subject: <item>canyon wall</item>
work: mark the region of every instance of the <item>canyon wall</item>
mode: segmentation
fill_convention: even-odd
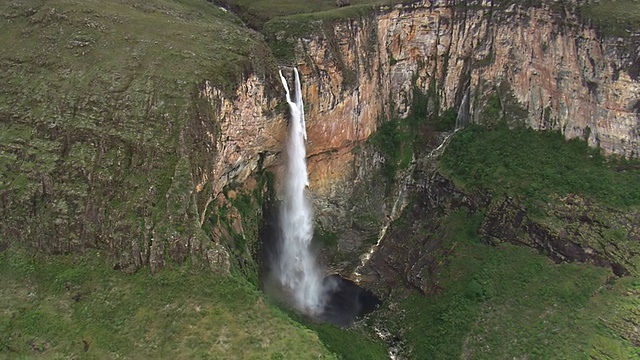
[[[292,46],[296,51],[295,63],[303,74],[303,90],[307,108],[311,188],[321,222],[334,231],[348,226],[353,220],[350,212],[360,199],[353,197],[354,187],[363,182],[371,182],[371,172],[377,165],[370,160],[371,170],[359,168],[362,161],[357,159],[361,145],[386,119],[409,116],[415,88],[430,97],[431,111],[458,107],[466,93],[469,98],[468,111],[472,122],[491,122],[482,111],[493,96],[499,99],[500,113],[536,129],[561,131],[567,138],[580,137],[609,154],[637,156],[640,149],[640,83],[638,79],[638,39],[632,37],[624,39],[601,37],[596,29],[584,24],[570,7],[543,4],[536,7],[493,7],[490,2],[455,4],[425,1],[407,5],[385,6],[369,13],[338,20],[317,18],[280,20],[269,28],[273,42]],[[311,31],[306,34],[287,35],[302,20]],[[385,208],[384,200],[374,206]]]
[[[237,193],[264,186],[259,177],[264,169],[279,174],[286,133],[287,112],[273,54],[288,54],[281,62],[300,68],[307,113],[310,185],[320,229],[341,234],[341,247],[355,253],[362,252],[364,239],[373,237],[390,218],[403,182],[390,189],[380,170],[386,158],[366,141],[386,120],[410,115],[415,90],[426,94],[431,113],[458,106],[467,93],[471,120],[481,122],[490,121],[481,109],[497,95],[503,113],[515,114],[535,129],[558,129],[568,137],[581,137],[610,154],[638,156],[639,123],[638,38],[603,38],[565,7],[493,7],[490,2],[456,3],[423,1],[408,5],[386,6],[342,13],[273,19],[265,28],[270,50],[261,37],[218,8],[197,21],[201,28],[188,45],[179,32],[159,38],[137,27],[121,34],[122,22],[109,14],[98,24],[90,24],[72,8],[17,9],[5,29],[16,32],[16,52],[1,58],[8,70],[2,75],[7,85],[0,108],[3,131],[12,136],[2,138],[3,164],[2,194],[3,238],[29,243],[46,252],[82,251],[91,247],[106,248],[116,267],[133,269],[149,265],[155,270],[190,257],[227,268],[230,255],[225,249],[237,234],[246,239],[255,237],[255,226],[241,221],[260,213],[240,215]],[[85,28],[87,39],[68,44],[65,37],[53,31],[61,27],[70,33]],[[171,12],[153,12],[160,22],[191,25]],[[241,55],[220,61],[218,54],[229,54],[229,41],[240,45]],[[217,51],[195,45],[211,43],[208,32],[229,36],[212,42]],[[37,52],[28,46],[45,42]]]
[[[39,0],[22,3],[0,3],[0,31],[5,34],[0,61],[0,188],[0,252],[14,244],[33,252],[64,254],[91,251],[108,259],[115,268],[132,271],[148,266],[153,271],[192,259],[192,263],[223,271],[229,268],[231,258],[243,259],[257,237],[260,204],[247,204],[247,197],[230,188],[245,180],[258,198],[266,186],[259,175],[261,167],[269,164],[282,146],[260,130],[267,127],[272,134],[284,129],[284,112],[275,112],[281,93],[274,91],[278,70],[269,48],[259,34],[246,28],[234,15],[214,6],[195,7],[196,2],[129,2],[107,1],[99,4],[73,0],[54,4]],[[255,214],[242,215],[238,209],[257,209]]]

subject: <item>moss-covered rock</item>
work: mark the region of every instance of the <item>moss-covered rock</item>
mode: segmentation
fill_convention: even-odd
[[[487,242],[493,244],[508,242],[533,247],[546,254],[556,261],[573,261],[590,263],[600,266],[610,267],[617,276],[632,274],[638,276],[640,261],[640,244],[637,224],[640,217],[637,211],[623,211],[601,205],[576,195],[568,195],[563,197],[557,197],[538,210],[537,214],[547,214],[543,216],[529,214],[525,205],[508,198],[495,200],[487,210],[485,220],[481,228],[481,233]]]
[[[247,73],[264,74],[266,46],[255,33],[245,28],[235,16],[207,3],[193,0],[144,2],[109,1],[97,3],[70,1],[55,4],[38,0],[19,2],[3,2],[0,8],[3,16],[0,28],[3,50],[0,56],[2,90],[0,94],[0,213],[2,217],[1,236],[11,242],[23,243],[40,251],[63,253],[95,247],[107,249],[115,266],[131,270],[150,263],[154,271],[170,263],[182,263],[191,252],[206,252],[207,244],[194,245],[200,237],[192,169],[202,168],[211,160],[192,148],[194,133],[201,135],[200,124],[206,120],[215,137],[216,124],[202,114],[208,113],[198,93],[205,80],[230,97]]]

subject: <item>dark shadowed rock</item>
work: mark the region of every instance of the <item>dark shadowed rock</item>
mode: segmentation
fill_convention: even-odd
[[[373,293],[359,286],[352,281],[343,278],[336,274],[325,277],[324,282],[325,286],[328,290],[327,295],[327,302],[322,313],[318,318],[322,320],[339,326],[347,326],[353,323],[356,319],[374,311],[381,302]]]

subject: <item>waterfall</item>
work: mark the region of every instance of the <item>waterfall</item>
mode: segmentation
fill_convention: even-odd
[[[291,96],[287,82],[281,71],[280,75],[286,94],[286,100],[290,108],[291,119],[289,123],[290,131],[287,148],[286,178],[284,184],[284,193],[280,216],[281,237],[277,276],[281,284],[292,296],[295,306],[301,311],[311,315],[317,315],[323,310],[324,302],[323,276],[311,247],[311,242],[313,235],[313,212],[309,201],[306,195],[306,188],[308,184],[305,143],[306,139],[304,108],[298,71],[294,67],[295,79],[295,102],[291,100]]]
[[[456,131],[461,129],[468,125],[469,121],[469,100],[468,98],[470,90],[468,86],[465,90],[462,101],[459,108],[458,113],[456,120],[455,129]]]

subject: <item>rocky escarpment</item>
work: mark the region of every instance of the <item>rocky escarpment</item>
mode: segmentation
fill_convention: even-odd
[[[295,61],[302,71],[308,114],[311,189],[314,193],[321,223],[334,230],[347,228],[354,218],[340,209],[351,209],[358,200],[353,198],[354,184],[362,183],[361,169],[356,169],[357,146],[371,134],[384,119],[409,116],[415,89],[429,96],[429,111],[460,106],[464,97],[468,97],[467,111],[474,122],[493,122],[500,118],[517,119],[534,128],[561,130],[567,138],[579,137],[611,154],[634,156],[638,153],[638,128],[640,121],[637,105],[640,88],[637,76],[636,39],[602,38],[597,30],[584,24],[574,12],[573,5],[557,6],[544,3],[536,7],[514,5],[502,7],[488,3],[449,4],[442,2],[419,2],[414,4],[380,8],[339,19],[329,15],[275,19],[265,25],[276,49],[295,49],[297,56]],[[389,212],[389,205],[382,202],[376,206]],[[492,103],[496,111],[489,113],[483,110]]]
[[[638,273],[639,244],[638,211],[624,211],[606,207],[595,203],[579,196],[571,194],[554,200],[546,204],[547,209],[541,209],[547,216],[531,215],[526,207],[509,198],[494,202],[486,214],[486,219],[481,228],[481,233],[487,242],[494,245],[504,241],[535,248],[557,261],[575,261],[594,264],[598,266],[610,267],[615,274],[620,276]]]
[[[618,277],[638,274],[640,254],[637,209],[615,209],[573,194],[557,196],[548,202],[531,207],[511,197],[497,196],[482,192],[468,193],[456,186],[455,182],[441,175],[431,161],[420,161],[416,169],[417,179],[412,185],[409,196],[411,200],[399,218],[390,225],[375,251],[359,270],[359,278],[384,296],[404,287],[417,289],[426,294],[435,294],[441,290],[438,281],[440,271],[447,266],[447,257],[455,252],[456,240],[450,241],[448,247],[443,246],[451,231],[447,226],[448,217],[453,213],[461,210],[476,215],[480,222],[472,230],[475,237],[476,232],[485,243],[496,247],[503,242],[532,248],[557,262],[578,262],[608,268]]]
[[[568,137],[582,137],[610,153],[632,155],[637,153],[638,96],[637,57],[633,41],[601,38],[596,30],[582,23],[570,7],[500,7],[485,3],[418,2],[406,5],[346,9],[330,14],[274,19],[264,26],[273,49],[267,49],[259,34],[248,30],[232,15],[213,6],[192,11],[176,4],[169,6],[112,4],[102,10],[74,3],[54,8],[34,0],[34,4],[6,4],[2,26],[15,40],[1,59],[6,68],[0,113],[3,129],[2,188],[3,236],[53,252],[68,252],[96,246],[108,249],[117,267],[134,269],[151,263],[153,270],[193,257],[208,263],[225,263],[229,256],[222,246],[243,248],[246,244],[234,241],[235,234],[251,239],[256,227],[239,219],[260,216],[258,200],[247,207],[238,202],[265,184],[260,171],[280,172],[278,158],[286,131],[286,109],[280,107],[282,92],[275,78],[277,67],[271,52],[293,54],[286,62],[298,66],[303,76],[303,92],[307,106],[310,185],[321,230],[343,234],[340,245],[355,254],[388,222],[407,173],[399,173],[393,189],[380,173],[386,156],[365,142],[385,120],[410,115],[415,91],[427,95],[426,109],[431,113],[459,105],[467,94],[468,112],[474,121],[489,121],[484,105],[498,98],[499,115],[516,114],[537,129],[559,129]],[[139,19],[166,24],[167,34],[149,35]]]
[[[284,116],[275,112],[280,93],[273,91],[277,69],[259,35],[244,28],[236,17],[216,7],[180,3],[106,2],[100,6],[73,1],[55,5],[36,0],[20,3],[7,2],[0,5],[0,28],[6,37],[0,60],[2,89],[0,93],[0,242],[21,244],[40,252],[65,253],[97,248],[106,251],[115,267],[132,271],[147,265],[154,271],[189,259],[218,271],[229,267],[229,247],[241,255],[251,249],[239,239],[256,239],[257,227],[240,220],[260,217],[258,200],[244,201],[244,214],[237,209],[246,191],[261,195],[266,180],[260,179],[259,170],[270,163],[281,147],[276,136],[284,127]],[[212,223],[226,225],[214,232],[201,230]],[[239,192],[240,184],[247,182],[248,190]]]
[[[376,287],[382,294],[406,287],[418,289],[425,293],[437,293],[437,273],[441,270],[443,263],[437,259],[442,253],[452,249],[442,249],[443,238],[447,235],[442,223],[447,215],[461,207],[476,210],[480,199],[475,199],[463,193],[449,180],[443,177],[433,168],[433,164],[422,163],[416,171],[420,175],[425,175],[411,187],[411,200],[399,219],[391,224],[384,237],[368,261],[359,269],[361,280]]]

